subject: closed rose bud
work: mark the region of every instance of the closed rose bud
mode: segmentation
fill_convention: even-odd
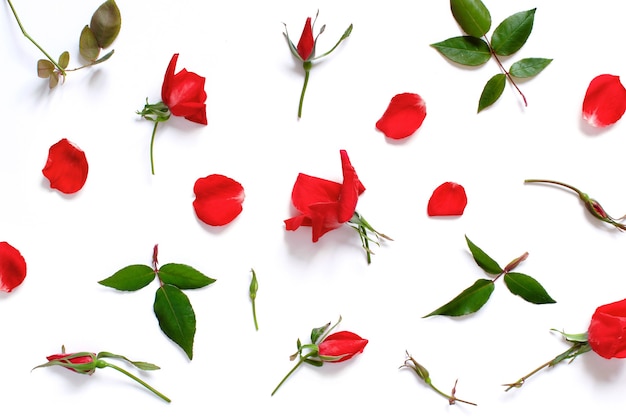
[[[319,357],[325,362],[341,362],[350,359],[355,355],[362,352],[369,341],[362,338],[356,334],[348,331],[340,331],[326,337],[319,345]]]
[[[96,356],[94,353],[84,352],[68,354],[64,353],[51,355],[47,357],[48,363],[42,366],[60,365],[65,368],[78,373],[90,375],[94,373],[97,366],[96,361]]]
[[[597,308],[592,317],[588,332],[588,342],[592,350],[601,356],[608,359],[613,358],[626,358],[626,299],[620,301],[604,305]]]

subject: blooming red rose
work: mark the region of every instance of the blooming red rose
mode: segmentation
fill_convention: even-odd
[[[310,58],[314,48],[315,42],[313,35],[313,31],[310,17],[308,17],[306,21],[299,41],[297,47],[297,51],[300,58],[304,61],[306,61]]]
[[[626,110],[626,90],[620,81],[620,77],[608,74],[603,74],[596,77],[590,82],[583,101],[582,112],[583,118],[591,125],[595,127],[605,127],[616,123],[622,116]]]
[[[192,72],[189,72],[184,68],[179,72],[175,74],[175,70],[179,54],[175,53],[172,57],[165,74],[161,94],[163,102],[175,116],[181,116],[191,121],[207,125],[206,106],[207,95],[204,89],[206,78]]]
[[[19,251],[7,242],[0,242],[0,291],[10,292],[22,283],[26,276],[26,263],[23,257]]]
[[[336,229],[351,219],[355,211],[359,195],[365,191],[365,187],[360,182],[345,150],[340,151],[343,175],[343,184],[300,173],[297,178],[292,191],[292,202],[294,206],[301,214],[285,220],[286,230],[295,230],[302,226],[312,227],[312,241],[317,242],[320,237],[329,231]]]
[[[324,362],[341,362],[350,359],[358,353],[362,353],[369,340],[367,340],[362,338],[356,334],[348,331],[342,331],[328,335],[319,345],[319,354]]]
[[[588,342],[593,351],[605,358],[626,358],[626,299],[620,301],[604,305],[597,308],[592,317],[588,332]]]
[[[413,134],[422,124],[426,116],[426,106],[424,101],[418,94],[410,93],[402,93],[393,97],[388,107],[381,118],[376,124],[376,128],[384,133],[388,138],[395,139],[403,139]]]
[[[59,365],[69,370],[76,372],[90,375],[94,373],[97,366],[95,362],[96,354],[87,352],[83,352],[79,353],[75,353],[67,354],[69,353],[54,354],[46,357],[51,365]]]
[[[196,196],[193,205],[198,218],[205,223],[214,226],[220,226],[228,224],[242,212],[242,203],[245,197],[244,190],[241,184],[234,180],[225,176],[217,174],[214,174],[197,180],[194,186],[194,192]]]
[[[460,185],[453,182],[445,182],[435,189],[429,200],[427,210],[429,216],[458,216],[462,215],[467,204],[467,197],[463,186]]]
[[[88,173],[88,163],[84,152],[77,146],[66,139],[63,139],[50,147],[47,161],[45,166],[42,171],[43,175],[50,181],[50,187],[66,194],[74,193],[80,190],[84,185],[86,181]]]

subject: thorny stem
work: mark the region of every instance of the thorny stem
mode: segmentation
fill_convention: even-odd
[[[24,36],[32,43],[47,57],[50,62],[52,62],[62,75],[65,76],[67,72],[62,68],[60,66],[55,59],[54,59],[26,32],[21,22],[11,1],[12,0],[7,0],[8,3],[19,27]]]
[[[124,369],[110,363],[104,361],[100,361],[106,365],[106,367],[110,367],[120,372],[129,377],[140,384],[168,403],[172,401],[166,396],[139,378]]]
[[[497,64],[501,70],[510,82],[518,92],[522,98],[525,106],[528,106],[527,100],[525,96],[517,85],[508,71],[506,70],[493,49],[489,41],[485,35],[484,39],[488,45],[491,52],[491,54],[494,58]]]

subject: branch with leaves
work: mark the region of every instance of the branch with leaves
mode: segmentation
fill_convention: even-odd
[[[451,316],[461,316],[475,313],[488,301],[495,288],[495,282],[502,276],[507,287],[512,294],[519,296],[528,302],[535,304],[541,304],[556,303],[539,282],[530,276],[522,273],[512,272],[520,263],[527,259],[528,252],[510,262],[505,268],[501,268],[498,263],[489,256],[465,236],[466,241],[474,260],[487,274],[494,275],[492,279],[480,278],[471,286],[466,289],[449,302],[423,317],[428,317],[436,315]]]
[[[467,35],[447,39],[431,45],[447,58],[454,62],[468,66],[479,66],[484,64],[493,57],[501,72],[488,80],[479,99],[478,112],[494,104],[500,97],[508,80],[521,96],[526,107],[528,101],[516,83],[516,79],[523,79],[532,77],[538,74],[549,65],[552,59],[542,58],[526,58],[513,63],[508,72],[499,57],[506,57],[514,54],[525,44],[532,30],[534,22],[535,9],[519,12],[512,15],[503,20],[494,30],[490,41],[487,35],[492,23],[490,12],[481,0],[450,0],[451,9],[453,16],[461,28]]]
[[[202,288],[215,282],[216,280],[208,277],[190,266],[184,264],[170,263],[158,267],[158,245],[154,245],[152,266],[142,265],[131,265],[121,269],[111,276],[98,282],[99,284],[122,291],[136,291],[150,284],[157,277],[160,284],[156,294],[153,308],[161,329],[167,336],[184,350],[191,361],[193,357],[193,346],[196,329],[196,319],[194,311],[188,298],[182,290]]]

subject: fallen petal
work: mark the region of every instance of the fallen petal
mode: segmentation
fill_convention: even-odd
[[[582,116],[589,124],[595,127],[605,127],[616,123],[622,116],[626,110],[626,90],[620,81],[620,77],[608,74],[604,74],[596,77],[591,81],[586,92],[582,108]]]
[[[51,146],[46,164],[42,171],[43,175],[50,181],[50,187],[66,194],[71,194],[80,190],[84,185],[86,181],[88,173],[88,165],[85,154],[81,149],[71,142],[66,139],[62,140]]]
[[[426,106],[424,101],[418,94],[410,93],[402,93],[393,97],[388,107],[381,118],[376,124],[376,128],[384,133],[386,137],[393,139],[403,139],[413,134],[422,124],[426,116]]]
[[[0,291],[10,292],[24,281],[26,274],[26,262],[18,250],[6,242],[0,242]]]
[[[429,201],[427,209],[429,216],[458,216],[462,215],[467,204],[467,197],[463,186],[460,185],[453,182],[445,182],[435,189]]]
[[[234,180],[225,176],[217,174],[213,174],[203,178],[198,179],[194,186],[194,192],[196,197],[193,203],[196,214],[201,221],[212,226],[222,226],[228,224],[240,214],[242,210],[242,203],[245,197],[244,190],[241,184]]]

